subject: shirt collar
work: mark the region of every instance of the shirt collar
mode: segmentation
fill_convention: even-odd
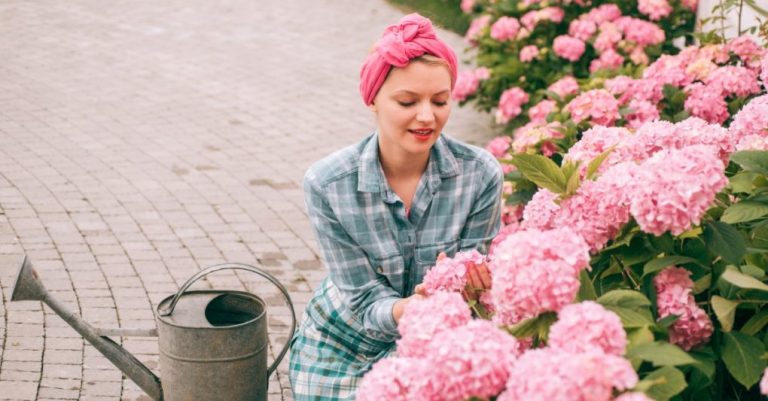
[[[379,160],[378,149],[378,132],[375,132],[364,145],[359,157],[358,191],[363,192],[381,192],[387,189],[385,177]],[[441,135],[433,146],[430,153],[430,157],[425,174],[428,174],[427,180],[432,184],[437,185],[441,178],[453,177],[459,174],[459,165],[456,159],[443,136]]]

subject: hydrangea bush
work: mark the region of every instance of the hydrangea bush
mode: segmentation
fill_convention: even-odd
[[[496,121],[513,129],[535,118],[529,114],[547,115],[546,110],[532,108],[543,100],[555,98],[559,100],[573,88],[579,88],[575,80],[589,77],[591,73],[632,73],[662,54],[674,54],[678,49],[671,44],[677,37],[684,41],[691,41],[697,0],[641,0],[637,1],[571,0],[464,0],[461,8],[476,17],[466,33],[466,40],[476,48],[476,62],[481,72],[466,71],[459,79],[454,92],[455,99],[462,101],[474,100],[477,107],[484,110],[496,110]]]
[[[485,256],[474,251],[440,259],[424,278],[431,295],[408,305],[398,327],[401,335],[394,355],[377,363],[361,383],[357,399],[450,400],[583,400],[587,401],[690,400],[758,400],[767,393],[766,360],[768,341],[768,276],[768,94],[752,98],[733,116],[729,127],[694,116],[678,122],[649,121],[635,128],[595,126],[587,130],[560,158],[560,165],[545,155],[521,153],[510,159],[518,173],[536,185],[535,195],[504,227]],[[492,287],[477,299],[466,299],[467,271],[482,263],[491,273]]]

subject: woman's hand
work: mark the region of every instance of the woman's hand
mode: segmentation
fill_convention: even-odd
[[[420,300],[425,298],[425,296],[417,293],[405,298],[401,299],[395,302],[393,306],[392,314],[396,324],[399,323],[400,318],[401,318],[407,304],[415,300]]]
[[[491,276],[486,263],[476,264],[472,263],[467,266],[467,285],[462,293],[462,294],[466,300],[478,300],[481,294],[485,291],[491,289],[492,282],[491,280]]]

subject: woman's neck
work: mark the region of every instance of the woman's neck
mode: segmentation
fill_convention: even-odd
[[[407,179],[421,176],[426,169],[429,158],[429,153],[421,154],[410,154],[403,152],[398,152],[394,149],[386,149],[379,145],[379,159],[384,173],[388,180]]]

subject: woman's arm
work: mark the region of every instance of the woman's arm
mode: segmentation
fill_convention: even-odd
[[[492,239],[497,235],[501,225],[502,196],[503,184],[503,174],[500,164],[494,159],[489,159],[483,168],[486,173],[484,183],[476,198],[460,235],[460,251],[475,249],[485,252]]]
[[[360,319],[367,335],[381,341],[394,341],[398,335],[394,313],[397,312],[399,316],[403,303],[398,304],[396,312],[396,302],[404,301],[400,296],[388,283],[385,278],[374,271],[365,253],[341,224],[328,202],[327,195],[309,178],[305,178],[304,185],[306,206],[325,262],[329,270],[329,277],[342,294],[352,312]]]

